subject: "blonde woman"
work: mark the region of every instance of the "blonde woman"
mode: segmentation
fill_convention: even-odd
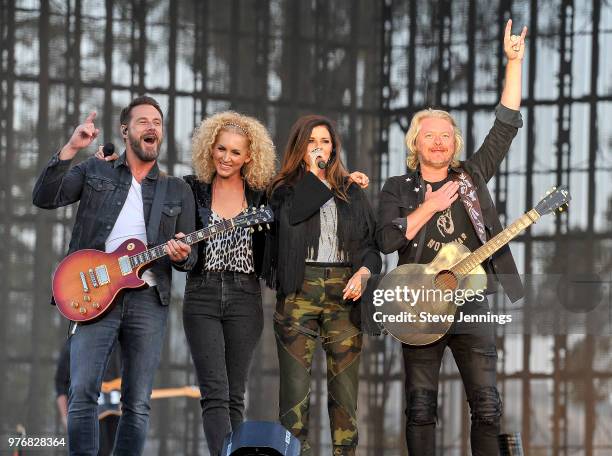
[[[243,421],[245,385],[253,352],[263,330],[263,316],[259,281],[264,247],[264,232],[255,230],[252,234],[248,228],[236,228],[216,235],[198,245],[198,261],[187,278],[184,300],[183,315],[184,327],[197,375],[202,396],[201,404],[204,430],[211,455],[216,456],[220,454],[225,436]],[[192,140],[193,166],[196,174],[183,177],[193,190],[197,210],[196,223],[198,229],[221,220],[235,217],[248,207],[266,204],[264,191],[274,174],[276,157],[273,143],[266,128],[256,119],[233,112],[221,112],[205,119],[195,131]]]

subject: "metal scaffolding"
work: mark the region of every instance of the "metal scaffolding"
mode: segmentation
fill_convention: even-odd
[[[590,272],[609,277],[612,270],[612,196],[610,151],[612,128],[602,120],[612,117],[612,64],[608,50],[612,41],[612,5],[606,0],[501,0],[491,1],[343,0],[330,1],[250,0],[142,0],[94,2],[90,0],[0,0],[0,233],[6,241],[0,260],[0,292],[4,299],[0,321],[1,364],[0,408],[12,411],[0,419],[0,435],[9,434],[21,423],[32,433],[58,435],[63,432],[54,407],[52,377],[67,324],[48,303],[51,273],[67,248],[75,210],[71,207],[52,212],[33,209],[30,197],[35,176],[89,110],[96,109],[103,140],[119,143],[118,112],[133,96],[146,93],[160,99],[167,120],[161,166],[174,176],[190,173],[190,133],[206,115],[229,108],[257,117],[270,129],[280,156],[292,123],[303,113],[322,113],[336,120],[343,139],[346,165],[371,175],[370,200],[376,207],[378,190],[389,176],[405,173],[404,135],[414,112],[432,106],[448,110],[457,117],[465,138],[466,157],[476,151],[488,129],[503,85],[504,57],[500,39],[506,19],[512,16],[515,29],[526,23],[529,29],[521,109],[525,124],[490,187],[504,225],[532,207],[548,184],[570,184],[576,203],[569,212],[529,229],[511,244],[524,274]],[[530,454],[605,454],[612,449],[612,433],[607,420],[612,409],[612,337],[564,335],[536,337],[530,332],[531,316],[526,308],[524,335],[499,334],[499,384],[506,406],[504,425],[522,433],[524,448]],[[359,416],[361,455],[405,455],[401,348],[391,337],[367,338],[362,357]],[[147,454],[205,454],[199,404],[190,399],[154,402]],[[265,291],[266,328],[256,352],[248,386],[248,419],[277,419],[278,369],[271,325],[275,294]],[[469,414],[457,369],[445,358],[441,379],[437,436],[441,455],[464,455],[469,450]],[[178,276],[161,365],[155,384],[161,386],[196,383],[181,323],[182,277]],[[330,450],[324,359],[319,352],[313,369],[312,440],[322,455]]]

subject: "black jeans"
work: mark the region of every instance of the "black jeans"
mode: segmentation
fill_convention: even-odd
[[[447,346],[451,349],[463,382],[471,412],[471,447],[473,456],[494,456],[499,454],[498,441],[502,411],[502,405],[496,385],[496,369],[497,353],[495,343],[493,323],[479,323],[476,331],[470,333],[463,328],[431,345],[423,347],[414,347],[403,345],[403,352],[405,373],[406,409],[406,436],[408,451],[411,456],[435,456],[435,427],[437,416],[437,403],[439,372],[444,351]]]
[[[224,437],[243,422],[245,386],[252,355],[263,329],[263,316],[260,284],[255,275],[233,272],[205,272],[201,274],[191,274],[188,278],[185,293],[183,313],[184,328],[195,366],[202,398],[201,404],[204,430],[211,456],[218,456],[221,451]]]

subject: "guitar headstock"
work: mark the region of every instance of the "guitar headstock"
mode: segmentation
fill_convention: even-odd
[[[233,219],[232,220],[235,227],[248,227],[262,224],[272,222],[274,219],[274,214],[272,210],[269,206],[263,206],[259,208],[251,207],[253,208],[246,208],[244,212]]]
[[[557,187],[552,187],[552,189],[548,191],[546,196],[536,205],[535,209],[540,216],[557,211],[562,212],[568,205],[571,198],[568,187],[564,185]]]

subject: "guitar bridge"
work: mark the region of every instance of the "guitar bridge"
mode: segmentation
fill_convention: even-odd
[[[132,273],[132,267],[129,260],[129,256],[126,255],[119,258],[118,261],[120,269],[122,275],[125,276],[131,273]]]

